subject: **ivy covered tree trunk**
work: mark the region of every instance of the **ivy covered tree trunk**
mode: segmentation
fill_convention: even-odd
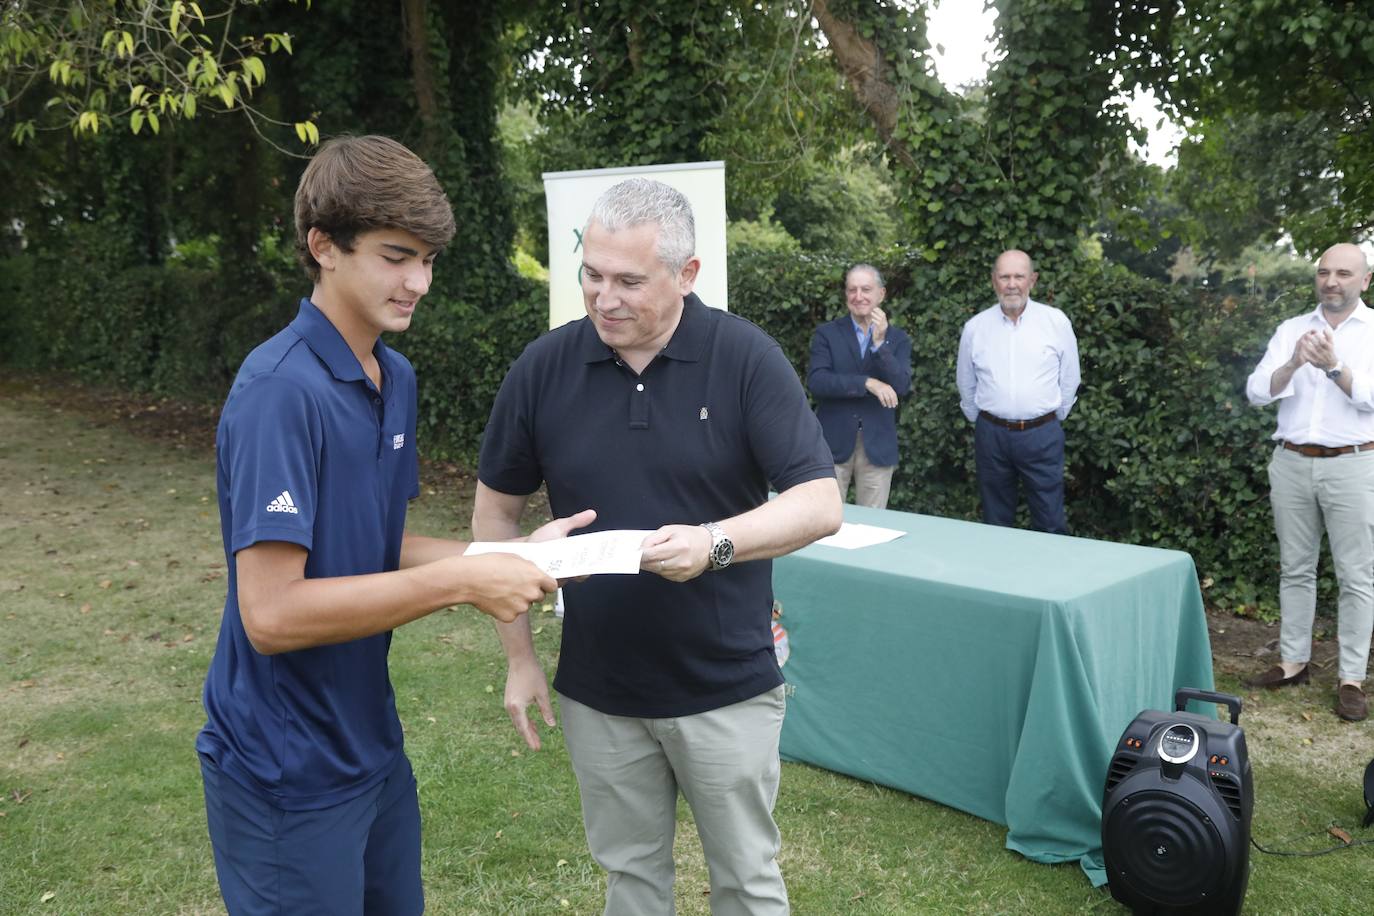
[[[998,0],[998,38],[1003,58],[991,67],[984,92],[965,97],[947,91],[933,74],[923,6],[908,7],[888,0],[813,0],[812,9],[830,42],[836,64],[891,154],[911,239],[928,260],[987,263],[1002,249],[1019,246],[1045,262],[1073,258],[1081,228],[1089,224],[1097,211],[1098,182],[1105,162],[1126,152],[1122,111],[1107,103],[1113,92],[1111,71],[1102,55],[1113,47],[1119,15],[1112,0]]]

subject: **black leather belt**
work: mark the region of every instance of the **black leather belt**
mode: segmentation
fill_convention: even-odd
[[[1044,425],[1057,417],[1056,412],[1051,412],[1039,417],[1025,420],[1007,420],[996,416],[986,411],[980,411],[979,416],[994,424],[1011,430],[1020,431],[1031,429]]]

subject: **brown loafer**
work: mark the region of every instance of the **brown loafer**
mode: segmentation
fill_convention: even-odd
[[[1339,686],[1335,709],[1338,716],[1347,721],[1356,722],[1366,720],[1368,713],[1366,696],[1361,687],[1351,684],[1343,684]]]
[[[1285,676],[1282,665],[1276,664],[1261,674],[1246,681],[1246,685],[1250,687],[1258,687],[1271,689],[1307,683],[1310,678],[1310,665],[1306,665],[1292,676]]]

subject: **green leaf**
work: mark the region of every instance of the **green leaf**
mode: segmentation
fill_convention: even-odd
[[[144,123],[146,116],[145,112],[141,109],[137,109],[130,113],[130,126],[133,134],[137,135],[140,131]]]

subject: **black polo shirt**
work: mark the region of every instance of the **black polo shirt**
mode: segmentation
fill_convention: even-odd
[[[527,495],[546,482],[555,517],[594,507],[599,515],[589,530],[654,529],[667,524],[696,524],[735,516],[766,502],[770,486],[780,492],[808,480],[835,476],[830,452],[795,371],[775,341],[749,321],[703,305],[694,294],[685,298],[682,318],[670,342],[639,376],[618,360],[586,317],[551,331],[529,345],[504,380],[484,436],[478,475],[484,484],[501,493]],[[781,684],[771,633],[771,561],[751,561],[676,584],[651,573],[597,576],[566,586],[562,649],[554,686],[561,693],[604,713],[645,718],[696,714],[750,698]]]

